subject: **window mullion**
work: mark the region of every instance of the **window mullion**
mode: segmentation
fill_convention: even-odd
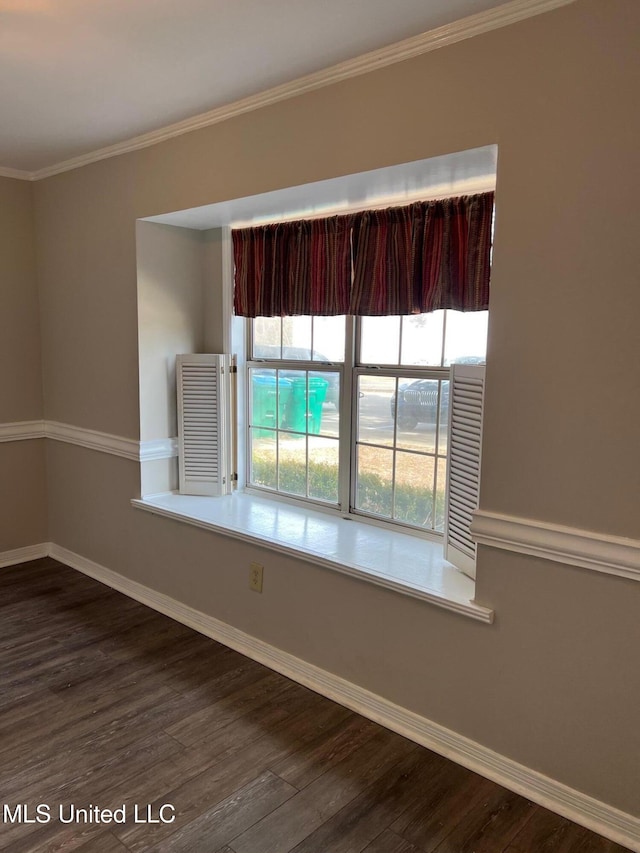
[[[308,499],[310,496],[310,486],[309,481],[310,477],[309,466],[309,435],[308,432],[305,436],[305,448],[306,452],[305,459],[305,495]]]
[[[356,324],[358,319],[347,315],[345,319],[346,326],[345,339],[345,356],[340,393],[339,438],[339,502],[341,511],[345,514],[349,514],[352,498],[352,471],[355,471],[354,445],[357,392],[357,381],[354,373],[357,338]]]
[[[275,437],[276,459],[276,490],[280,490],[280,467],[279,460],[280,438],[280,433],[278,419],[279,408],[280,404],[279,395],[279,390],[280,370],[276,369],[275,373],[276,379],[276,424]],[[282,339],[282,330],[281,332],[281,341]]]
[[[397,414],[398,397],[399,389],[399,376],[395,376],[395,394],[396,408],[393,426],[393,446],[392,469],[392,503],[391,505],[392,519],[396,517],[396,473],[397,451],[397,423],[398,419]]]
[[[436,531],[438,482],[440,471],[440,439],[441,421],[442,399],[442,381],[439,380],[436,401],[434,447],[434,473],[432,487],[432,505],[431,528]]]

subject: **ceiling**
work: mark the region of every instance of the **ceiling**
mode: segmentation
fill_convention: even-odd
[[[501,5],[502,0],[349,0],[0,0],[0,169],[37,172],[232,103],[360,55]],[[510,6],[531,4],[541,6],[540,0],[512,0]]]

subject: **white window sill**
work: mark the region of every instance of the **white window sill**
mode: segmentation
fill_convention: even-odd
[[[328,568],[427,602],[486,623],[492,623],[494,611],[473,602],[475,583],[445,560],[441,544],[420,538],[259,496],[237,493],[223,497],[194,497],[169,493],[131,501],[137,508],[256,544]]]

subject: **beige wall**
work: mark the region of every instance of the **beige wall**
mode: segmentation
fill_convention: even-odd
[[[176,353],[224,352],[223,312],[222,308],[223,228],[199,231],[138,220],[136,227],[140,428],[140,440],[145,441],[174,438],[177,433],[176,376],[175,365]],[[141,467],[140,494],[145,496],[169,491],[178,487],[177,459],[148,460]]]
[[[5,442],[0,443],[0,553],[47,542],[48,538],[45,453],[44,440],[36,440]]]
[[[550,13],[146,149],[39,182],[36,193],[46,417],[135,438],[139,432],[135,233],[137,218],[498,142],[497,212],[488,367],[482,505],[487,509],[638,538],[639,476],[637,433],[640,414],[637,318],[640,314],[636,189],[638,123],[631,83],[638,71],[636,36],[640,19],[637,0],[583,0]],[[133,510],[128,504],[140,476],[134,463],[51,442],[48,451],[51,537],[54,541],[213,615],[611,804],[637,814],[639,732],[634,717],[640,698],[637,666],[639,585],[631,581],[482,548],[478,571],[479,600],[496,608],[496,624],[490,627],[307,564]],[[250,559],[265,563],[265,593],[253,597],[245,583]]]
[[[148,222],[138,221],[136,225],[140,407],[140,437],[143,441],[176,436],[176,411],[175,355],[181,353],[224,352],[224,329],[222,305],[223,247],[223,228],[201,231]]]
[[[140,221],[137,225],[137,271],[138,289],[140,412],[140,439],[147,440],[176,436],[176,403],[175,356],[179,353],[201,352],[204,342],[204,302],[203,287],[204,265],[204,240],[199,231]]]
[[[36,283],[33,202],[33,187],[29,183],[0,177],[0,365],[0,424],[42,419],[42,386],[39,321]],[[0,552],[47,541],[44,450],[40,440],[0,443]]]
[[[34,217],[33,206],[33,187],[30,183],[0,177],[0,363],[3,367],[0,373],[0,423],[42,419],[42,386],[39,319],[35,269]]]

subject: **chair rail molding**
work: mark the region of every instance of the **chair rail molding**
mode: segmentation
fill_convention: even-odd
[[[45,437],[45,422],[41,420],[0,423],[0,442],[6,442],[37,439]]]
[[[614,536],[602,533],[488,511],[475,510],[471,530],[474,540],[479,544],[589,569],[594,571],[640,581],[640,540]]]
[[[47,438],[106,453],[139,462],[145,462],[178,457],[178,439],[174,437],[141,441],[60,422],[44,420],[34,420],[16,422],[0,423],[0,443]]]
[[[136,440],[54,421],[45,421],[45,437],[51,439],[80,446],[88,449],[101,451],[135,461],[140,461],[140,442]]]
[[[153,461],[157,460],[174,458],[178,456],[178,438],[166,438],[164,439],[146,440],[140,442],[140,446],[139,457],[141,462]]]

